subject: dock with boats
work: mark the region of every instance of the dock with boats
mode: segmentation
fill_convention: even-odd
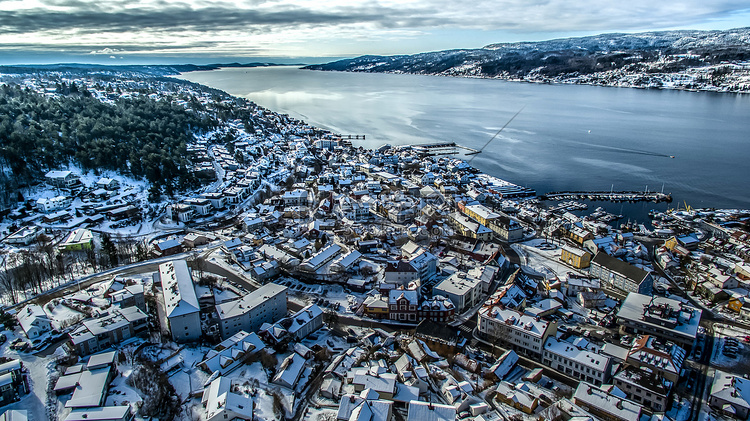
[[[608,191],[603,192],[599,191],[586,192],[584,191],[565,191],[561,192],[552,192],[538,197],[542,200],[552,201],[571,200],[605,201],[618,203],[623,202],[653,202],[657,203],[664,202],[672,202],[672,198],[671,194],[657,192],[639,191],[622,191],[618,192]]]

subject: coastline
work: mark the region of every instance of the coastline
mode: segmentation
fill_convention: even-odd
[[[645,86],[629,84],[590,82],[583,82],[574,78],[565,78],[561,79],[545,77],[540,79],[534,78],[527,78],[507,77],[500,75],[491,76],[479,75],[446,74],[438,73],[421,73],[397,71],[380,71],[374,72],[363,70],[343,70],[311,69],[307,66],[298,68],[302,70],[328,72],[357,73],[383,74],[396,75],[412,75],[485,80],[499,80],[499,81],[547,85],[578,85],[611,88],[637,89],[642,90],[677,91],[699,93],[732,94],[750,94],[750,84],[744,89],[731,90],[711,89],[707,86],[700,88],[693,88],[679,85],[655,86]],[[662,74],[677,77],[681,74]],[[631,74],[630,77],[636,77],[639,75]],[[651,76],[656,76],[660,74],[652,74]]]

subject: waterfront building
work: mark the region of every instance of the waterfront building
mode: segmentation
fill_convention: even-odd
[[[625,294],[633,292],[649,295],[652,293],[653,283],[653,279],[650,273],[621,260],[599,251],[591,262],[590,275],[597,277],[602,281],[602,286]]]
[[[569,264],[569,265],[579,269],[588,267],[590,265],[591,255],[589,252],[575,248],[567,246],[563,246],[561,250],[561,255],[560,260],[565,263]]]

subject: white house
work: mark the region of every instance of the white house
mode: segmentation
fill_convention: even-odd
[[[205,421],[219,421],[240,419],[241,420],[253,420],[253,415],[254,403],[251,397],[240,393],[236,393],[232,385],[232,379],[224,377],[218,377],[205,389],[202,399],[202,404],[206,410],[205,415]]]
[[[437,264],[438,260],[436,256],[426,251],[422,251],[411,258],[409,262],[418,272],[420,280],[424,283],[426,281],[431,280],[437,275]]]
[[[538,358],[542,356],[544,344],[548,336],[556,334],[558,324],[554,321],[550,322],[522,314],[514,310],[493,306],[485,306],[479,310],[478,331],[490,340],[497,340],[508,345],[513,349],[533,357]]]
[[[102,177],[97,181],[95,185],[100,188],[102,188],[108,190],[117,190],[119,187],[119,181],[115,179]]]
[[[570,342],[560,340],[554,337],[549,337],[545,343],[542,362],[546,365],[556,370],[596,385],[600,385],[609,381],[612,367],[611,361],[609,357],[575,345]]]
[[[52,198],[41,198],[37,200],[36,205],[38,210],[44,213],[51,213],[60,210],[65,209],[72,204],[72,198],[65,196],[60,195]]]
[[[73,187],[80,184],[80,180],[79,176],[71,171],[49,171],[45,176],[47,183],[53,186],[58,187],[63,187],[68,188]]]
[[[41,306],[34,304],[30,304],[20,310],[16,316],[28,339],[34,339],[52,330],[51,322]]]
[[[280,366],[277,373],[272,380],[271,383],[277,384],[288,388],[294,390],[297,383],[307,362],[305,358],[295,352],[293,353],[284,360]]]
[[[727,415],[735,416],[739,419],[747,419],[750,412],[750,380],[743,377],[734,375],[718,370],[716,370],[709,398],[709,405]]]
[[[290,327],[286,330],[297,340],[300,340],[304,338],[322,327],[323,323],[323,311],[316,304],[312,304],[305,307],[291,317],[292,322]]]

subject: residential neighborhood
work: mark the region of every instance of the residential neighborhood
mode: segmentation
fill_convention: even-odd
[[[630,223],[602,208],[590,210],[584,200],[542,201],[533,189],[478,172],[465,155],[437,154],[427,145],[385,145],[369,151],[348,139],[244,100],[199,89],[198,85],[121,79],[104,83],[92,77],[72,76],[64,81],[78,84],[104,103],[140,94],[216,117],[221,125],[197,134],[186,148],[200,187],[156,196],[146,181],[109,171],[91,171],[73,166],[48,171],[2,218],[2,334],[0,338],[0,401],[6,418],[79,421],[146,420],[531,420],[746,420],[750,411],[750,256],[749,211],[686,208],[652,212],[650,225]],[[24,82],[29,89],[53,97],[55,81],[31,78]],[[230,109],[254,123],[225,117]]]

